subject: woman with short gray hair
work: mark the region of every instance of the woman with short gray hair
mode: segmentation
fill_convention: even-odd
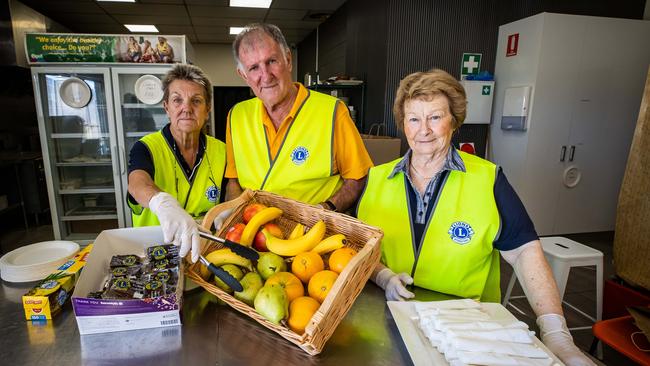
[[[384,290],[387,300],[407,300],[423,293],[420,288],[440,293],[445,297],[469,298],[486,302],[500,302],[500,255],[513,266],[522,283],[539,325],[541,338],[545,345],[567,365],[594,365],[574,344],[563,315],[558,290],[533,224],[519,198],[498,166],[477,156],[457,150],[451,143],[453,134],[465,121],[467,100],[464,88],[453,76],[439,69],[409,74],[400,82],[394,105],[395,122],[405,136],[410,148],[404,157],[370,169],[365,189],[358,206],[358,219],[383,230],[381,261],[374,270],[371,279]]]
[[[224,175],[226,150],[224,143],[204,133],[203,129],[209,117],[212,98],[212,85],[201,69],[195,66],[184,64],[176,64],[163,78],[163,105],[170,122],[159,131],[145,136],[134,145],[130,152],[127,201],[132,210],[133,226],[150,226],[161,225],[165,242],[181,246],[179,254],[184,257],[191,250],[193,263],[198,260],[200,246],[199,227],[196,221],[220,201],[221,183]]]

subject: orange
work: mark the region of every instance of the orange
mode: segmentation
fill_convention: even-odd
[[[307,325],[315,312],[319,309],[320,303],[311,297],[305,296],[294,299],[289,306],[289,313],[288,324],[290,329],[299,334],[303,334]]]
[[[307,284],[312,276],[316,273],[320,271],[324,270],[324,261],[318,253],[309,251],[297,254],[294,258],[291,267],[292,273],[296,275],[303,283]]]
[[[329,260],[328,265],[329,263],[329,269],[337,273],[341,273],[345,267],[350,261],[357,253],[354,249],[348,247],[344,247],[336,250],[331,254]]]
[[[289,303],[294,299],[300,297],[304,295],[304,288],[302,283],[298,277],[289,272],[278,272],[269,277],[265,282],[265,286],[271,284],[278,284],[284,288],[286,292]]]
[[[313,275],[309,281],[308,286],[308,292],[311,297],[315,299],[320,303],[322,303],[331,289],[338,276],[338,273],[328,270],[317,272],[317,273]]]

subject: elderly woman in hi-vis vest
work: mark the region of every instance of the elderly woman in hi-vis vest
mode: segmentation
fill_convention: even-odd
[[[358,219],[384,229],[381,261],[370,278],[383,289],[388,300],[402,300],[415,297],[405,286],[411,285],[446,294],[489,302],[500,302],[500,286],[499,253],[513,266],[527,289],[527,295],[540,327],[543,343],[564,362],[571,365],[592,364],[574,344],[565,322],[557,287],[545,258],[535,229],[523,205],[499,167],[488,161],[455,149],[451,144],[452,133],[463,124],[466,113],[466,96],[462,85],[444,70],[434,70],[410,74],[401,81],[394,105],[394,115],[398,128],[404,132],[410,148],[403,158],[370,169],[366,186],[358,205]]]
[[[224,143],[204,133],[203,129],[209,117],[212,97],[212,85],[200,68],[191,65],[177,64],[168,72],[163,81],[163,105],[170,122],[159,131],[145,136],[133,145],[130,153],[128,183],[128,203],[132,210],[133,226],[161,226],[164,234],[164,240],[180,246],[179,254],[183,257],[191,250],[193,263],[198,260],[200,247],[199,226],[196,221],[219,202],[222,182],[225,168],[226,154]]]

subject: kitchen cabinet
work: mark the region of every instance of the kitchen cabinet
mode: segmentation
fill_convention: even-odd
[[[490,128],[489,158],[501,166],[524,203],[540,235],[606,231],[614,229],[617,200],[641,100],[645,77],[650,60],[650,23],[646,21],[541,13],[500,27],[495,74],[496,90],[492,124]],[[501,125],[507,88],[532,87],[524,130],[507,130]]]

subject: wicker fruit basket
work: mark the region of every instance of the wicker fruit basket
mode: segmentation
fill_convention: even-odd
[[[338,233],[343,234],[347,237],[346,246],[353,248],[358,252],[339,275],[327,297],[306,327],[304,334],[300,335],[283,326],[272,323],[256,312],[255,309],[238,300],[212,283],[204,280],[200,275],[201,264],[197,263],[186,267],[186,275],[206,290],[219,298],[238,311],[244,314],[298,346],[310,355],[315,355],[321,352],[325,344],[349,310],[366,283],[380,258],[380,242],[383,234],[380,229],[365,224],[349,216],[324,210],[318,206],[313,206],[263,191],[253,191],[247,190],[238,198],[215,207],[206,214],[203,223],[204,228],[210,228],[215,217],[225,209],[233,208],[233,212],[224,224],[222,230],[216,234],[223,238],[226,229],[237,223],[243,222],[242,216],[244,208],[251,203],[259,203],[280,208],[285,213],[274,222],[282,229],[284,234],[288,235],[297,222],[311,228],[318,220],[323,220],[327,227],[326,236]],[[204,255],[222,246],[221,244],[205,240],[202,243],[202,251]]]

